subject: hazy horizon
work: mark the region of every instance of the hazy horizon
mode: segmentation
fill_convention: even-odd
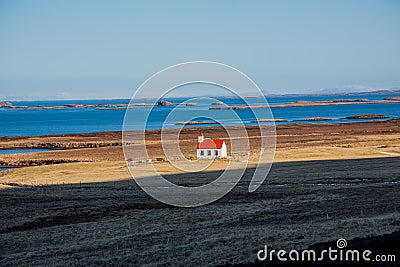
[[[273,97],[275,96],[280,97],[302,95],[307,96],[307,95],[311,96],[316,95],[326,96],[333,95],[331,96],[339,95],[366,94],[370,93],[373,94],[376,92],[380,93],[380,91],[389,91],[387,92],[395,91],[395,95],[396,94],[400,93],[400,87],[393,87],[385,89],[357,90],[350,91],[336,90],[329,91],[323,90],[313,92],[303,93],[287,93],[279,94],[269,93],[265,92],[264,96],[269,97],[267,96]],[[94,100],[130,100],[132,97],[122,97],[110,98],[104,97],[106,98],[8,98],[0,99],[0,101],[16,102],[51,101],[55,101]],[[164,97],[164,99],[175,98],[180,99],[178,98],[203,97],[221,97],[234,98],[236,97],[231,95],[215,94],[205,94],[203,95],[199,94],[195,95],[187,94],[189,95],[181,96],[175,95]],[[146,97],[142,98],[137,98],[134,100],[149,99],[153,100],[155,99],[160,99],[156,97]],[[255,96],[249,95],[243,95],[242,97],[246,98],[247,97],[251,98]],[[337,87],[332,89],[338,89]],[[255,97],[260,97],[259,95]]]

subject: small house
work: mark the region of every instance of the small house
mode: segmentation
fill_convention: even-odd
[[[204,138],[204,136],[201,132],[198,137],[198,142],[196,147],[197,153],[197,158],[200,159],[226,158],[227,156],[227,149],[224,140],[213,140],[208,138]]]

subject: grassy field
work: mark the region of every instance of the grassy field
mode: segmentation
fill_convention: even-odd
[[[32,147],[64,149],[51,152],[0,156],[2,166],[20,167],[0,173],[0,221],[0,266],[8,266],[131,265],[156,266],[213,266],[256,262],[256,252],[264,246],[289,250],[306,248],[313,244],[346,238],[350,245],[353,238],[378,236],[400,230],[400,129],[399,120],[338,125],[299,125],[281,126],[277,128],[277,151],[270,175],[257,191],[249,194],[248,187],[255,162],[250,162],[243,178],[229,194],[214,203],[196,208],[175,208],[154,200],[138,187],[127,169],[122,152],[120,132],[36,137],[5,137],[0,139],[1,149]],[[226,160],[217,160],[204,172],[188,174],[178,171],[167,162],[155,163],[156,168],[170,181],[180,185],[199,186],[216,178],[226,164]],[[191,158],[198,131],[189,129],[181,132],[181,150]],[[161,157],[158,131],[149,132],[148,144],[153,157]],[[226,138],[223,130],[204,128],[205,136]],[[257,144],[257,131],[250,127],[248,130],[252,144]],[[144,165],[138,164],[138,179],[146,176]]]
[[[133,180],[125,180],[109,182],[9,188],[0,191],[0,197],[2,201],[0,235],[0,266],[52,265],[56,266],[77,265],[126,265],[211,266],[255,261],[257,251],[265,245],[280,248],[304,248],[316,242],[331,241],[342,237],[348,239],[384,234],[400,229],[400,193],[399,158],[392,158],[275,163],[265,184],[252,194],[247,192],[251,168],[247,171],[245,177],[233,191],[215,203],[194,209],[174,208],[155,201],[138,188]],[[172,174],[166,177],[172,181],[189,185],[198,185],[203,182],[197,175]],[[217,173],[205,173],[206,178]]]

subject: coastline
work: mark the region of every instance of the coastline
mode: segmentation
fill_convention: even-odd
[[[14,169],[2,172],[0,182],[5,183],[12,183],[23,180],[25,185],[35,181],[42,180],[42,184],[53,182],[66,181],[78,183],[85,182],[85,176],[91,176],[92,171],[97,168],[104,169],[96,177],[97,181],[105,181],[129,178],[130,175],[126,167],[122,146],[122,132],[101,132],[80,134],[14,137],[0,137],[0,149],[30,149],[34,148],[49,149],[53,151],[52,153],[45,152],[18,154],[0,155],[0,167]],[[400,119],[338,124],[300,124],[276,125],[277,145],[274,162],[297,162],[315,160],[336,160],[364,158],[383,158],[400,156],[400,133],[399,129]],[[201,131],[211,138],[220,138],[225,140],[229,151],[230,145],[229,139],[223,127],[217,127],[189,128],[183,129],[180,134],[180,147],[185,156],[190,159],[194,159],[197,135]],[[180,173],[169,166],[161,147],[160,130],[151,130],[146,132],[147,138],[146,143],[150,159],[162,170],[171,173]],[[258,128],[253,126],[246,127],[251,145],[259,145]],[[216,161],[212,170],[223,169],[225,162]],[[51,175],[53,168],[57,173],[63,166],[70,170],[63,174]],[[147,161],[142,155],[135,155],[134,161]],[[36,177],[42,170],[49,173],[43,177]],[[118,176],[113,172],[114,168],[121,168]],[[110,166],[108,170],[101,166]],[[256,163],[250,161],[249,166]],[[81,175],[75,176],[79,170]],[[169,129],[172,133],[176,129]],[[75,167],[76,171],[71,172]]]
[[[49,134],[71,134],[122,130],[126,111],[141,114],[148,112],[155,107],[146,125],[146,129],[178,128],[189,124],[193,127],[203,127],[212,122],[201,117],[196,118],[197,114],[205,114],[211,118],[215,117],[224,125],[233,126],[238,125],[255,126],[259,124],[268,124],[275,121],[276,125],[301,123],[318,124],[352,122],[372,120],[380,120],[400,118],[400,99],[397,93],[392,92],[391,94],[381,95],[363,95],[351,94],[344,96],[290,96],[283,98],[268,98],[273,116],[269,114],[268,110],[259,109],[252,112],[243,106],[239,107],[237,120],[231,116],[231,111],[217,110],[209,110],[209,108],[228,108],[223,105],[217,105],[213,102],[205,99],[194,102],[184,102],[191,100],[183,98],[173,98],[161,102],[154,107],[154,103],[147,99],[140,100],[136,103],[130,104],[129,99],[121,100],[59,100],[20,102],[0,102],[0,120],[0,136],[16,136],[20,135],[31,136],[37,136]],[[244,103],[237,98],[224,98],[224,103],[233,108]],[[138,118],[132,120],[132,130],[141,129],[144,118]],[[263,99],[250,98],[246,99],[251,107],[263,104]],[[168,122],[168,126],[162,123],[163,119],[170,113],[175,115]],[[186,121],[190,118],[194,118],[191,122]],[[23,108],[14,108],[22,105]],[[371,102],[375,104],[364,104]],[[52,110],[52,106],[57,108]],[[258,114],[257,118],[253,114]]]
[[[0,196],[2,200],[0,237],[4,244],[0,264],[13,266],[33,261],[40,265],[51,265],[64,254],[63,264],[78,264],[74,256],[79,250],[79,265],[92,265],[99,257],[104,265],[113,265],[117,255],[119,264],[140,265],[150,262],[160,265],[195,265],[220,266],[254,262],[257,250],[266,245],[272,248],[289,248],[304,249],[322,242],[332,242],[343,236],[352,244],[356,238],[376,237],[378,241],[385,235],[400,230],[399,200],[400,119],[390,120],[335,124],[303,124],[277,125],[277,151],[269,176],[256,192],[248,193],[248,186],[255,166],[251,161],[242,179],[230,193],[214,203],[190,210],[171,207],[153,199],[137,186],[128,171],[122,151],[121,132],[113,132],[0,138],[1,148],[53,148],[53,153],[43,152],[0,156],[1,162],[38,165],[17,168],[0,172]],[[208,169],[195,175],[179,172],[166,162],[156,162],[155,166],[166,179],[177,184],[199,186],[220,174],[225,162],[216,160]],[[192,152],[200,129],[210,138],[227,138],[221,127],[185,128],[180,137],[181,148],[189,157]],[[150,157],[158,157],[161,152],[159,139],[160,131],[147,131]],[[257,127],[247,127],[251,142],[257,142]],[[185,254],[188,249],[202,253]],[[141,177],[146,177],[146,168],[142,169]],[[64,164],[62,160],[75,160]],[[142,164],[137,167],[140,174]]]

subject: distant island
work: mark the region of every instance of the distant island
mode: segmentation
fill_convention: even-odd
[[[239,105],[227,106],[221,101],[212,102],[209,110],[240,109],[269,108],[299,107],[312,106],[345,105],[346,104],[377,104],[400,103],[400,96],[394,95],[377,101],[373,101],[366,98],[354,99],[339,99],[312,101],[301,100],[280,104],[247,106],[243,105]],[[147,106],[152,107],[165,107],[174,106],[178,105],[162,98],[155,103],[148,103],[144,102],[136,103],[126,103],[112,104],[108,103],[92,104],[76,104],[72,103],[68,104],[50,106],[42,105],[33,106],[19,105],[14,105],[16,103],[25,101],[0,101],[0,108],[32,110],[50,110],[67,109],[71,108],[76,109],[84,109],[86,108],[104,110],[113,110]],[[329,94],[292,94],[278,95],[272,94],[261,96],[251,97],[253,96],[246,96],[243,98],[260,98],[264,97],[268,98],[279,97],[296,97],[319,96],[337,96],[360,95],[365,95],[400,94],[400,90],[377,90],[379,91],[367,92],[335,93]],[[189,107],[198,105],[197,103],[193,102],[182,103],[181,104]],[[220,98],[230,99],[234,99],[238,97],[224,96],[220,96]],[[179,97],[173,99],[185,99],[185,97]],[[129,101],[129,99],[120,99],[123,100]]]
[[[68,104],[53,106],[46,106],[42,105],[34,106],[16,106],[11,102],[0,102],[0,108],[18,109],[33,110],[41,110],[45,109],[49,110],[66,109],[70,108],[81,109],[91,108],[98,109],[123,109],[131,107],[140,106],[154,106],[156,105],[145,103],[140,103],[118,104]]]
[[[389,118],[389,116],[378,114],[364,114],[362,115],[358,115],[348,116],[343,119],[352,119],[350,120],[359,119],[380,119]]]
[[[189,121],[185,122],[177,122],[176,125],[196,125],[211,124],[219,124],[218,122],[212,121]]]
[[[277,108],[296,107],[319,106],[339,105],[360,104],[379,104],[396,103],[400,103],[400,98],[394,97],[389,97],[382,100],[377,101],[373,101],[366,99],[337,99],[331,100],[313,101],[309,101],[299,100],[295,102],[290,102],[282,104],[262,105],[248,106],[242,105],[226,106],[210,107],[209,110],[223,110],[230,109],[234,110],[243,109],[271,108]]]
[[[309,118],[298,120],[296,121],[327,121],[332,120],[331,118],[317,117],[313,117]]]
[[[267,119],[262,119],[254,120],[251,122],[285,122],[288,120],[276,118],[269,118]]]

